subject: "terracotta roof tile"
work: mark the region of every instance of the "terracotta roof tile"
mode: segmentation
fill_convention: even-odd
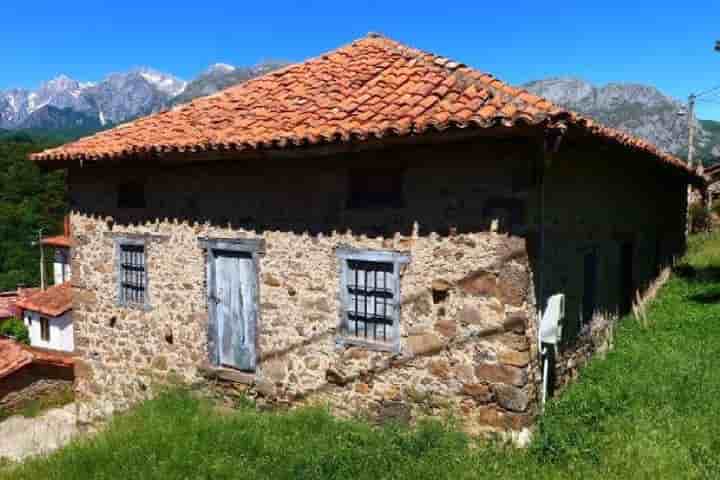
[[[24,367],[32,363],[65,367],[71,367],[75,364],[73,354],[30,347],[9,338],[4,337],[0,337],[0,379],[12,374]]]
[[[18,302],[27,297],[36,293],[40,289],[34,288],[19,288],[15,291],[7,292],[0,292],[0,319],[4,319],[12,317],[19,317],[22,313],[18,306]]]
[[[73,247],[73,242],[72,238],[64,235],[60,235],[58,236],[42,238],[41,243],[42,245],[58,247],[69,248]]]
[[[18,300],[17,292],[2,292],[0,295],[0,319],[3,319],[13,317],[17,315],[16,308],[16,304]]]
[[[61,166],[64,160],[96,160],[127,157],[136,153],[199,152],[211,149],[285,148],[300,145],[352,140],[351,131],[357,138],[382,137],[391,132],[407,135],[422,133],[431,128],[442,130],[452,126],[484,128],[499,125],[511,126],[519,122],[548,126],[573,125],[589,133],[650,154],[665,162],[693,173],[680,159],[662,152],[648,142],[596,124],[527,91],[507,85],[493,76],[467,67],[451,60],[411,48],[384,37],[371,35],[319,57],[275,71],[205,98],[197,99],[172,111],[155,114],[60,147],[32,155],[33,160]]]
[[[23,348],[21,344],[8,338],[0,337],[0,379],[5,377],[17,371],[32,362],[33,358],[32,354]]]
[[[17,307],[50,316],[55,317],[59,316],[72,309],[72,288],[70,282],[66,282],[62,284],[53,286],[43,291],[39,291],[18,301]]]

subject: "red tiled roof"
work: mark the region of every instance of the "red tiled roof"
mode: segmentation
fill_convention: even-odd
[[[335,142],[363,141],[375,137],[416,135],[433,130],[441,131],[450,128],[532,125],[574,125],[588,133],[608,139],[631,149],[649,153],[661,161],[694,174],[682,160],[662,152],[650,143],[602,125],[558,106],[525,90],[512,87],[489,75],[448,59],[414,49],[380,36],[370,35],[322,56],[268,74],[167,112],[158,113],[69,144],[33,155],[31,159],[51,165],[68,160],[96,160],[177,152],[240,151],[259,149],[276,149]]]
[[[17,307],[17,303],[24,298],[40,290],[36,288],[18,288],[18,291],[4,292],[0,292],[0,319],[20,316],[21,313],[19,308]]]
[[[4,337],[0,337],[0,379],[9,375],[32,363],[65,367],[72,367],[74,364],[74,358],[71,353],[53,351],[29,347],[9,338]]]
[[[58,366],[70,367],[74,365],[74,357],[72,353],[25,346],[23,345],[24,349],[32,354],[33,358],[33,363]]]
[[[16,316],[16,311],[15,306],[17,302],[18,298],[17,292],[4,292],[0,294],[0,319],[8,318]]]
[[[48,237],[41,239],[41,244],[43,245],[56,247],[69,248],[73,247],[73,242],[72,238],[64,235],[58,235],[60,236]]]
[[[40,291],[17,302],[17,306],[22,309],[36,312],[53,317],[59,316],[72,309],[72,288],[70,282],[66,282],[62,284],[53,286],[43,291]]]
[[[2,378],[13,373],[31,363],[33,359],[33,355],[23,348],[21,344],[8,338],[0,337],[0,378]]]

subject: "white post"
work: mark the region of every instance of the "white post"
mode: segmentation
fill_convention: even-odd
[[[39,229],[38,234],[38,242],[40,250],[40,287],[43,292],[46,288],[45,275],[45,267],[44,248],[42,244],[42,237],[43,229]]]

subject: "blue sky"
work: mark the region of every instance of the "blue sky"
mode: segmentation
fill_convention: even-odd
[[[40,82],[63,73],[84,81],[99,79],[109,73],[145,64],[190,79],[211,63],[253,64],[267,58],[296,61],[325,52],[374,30],[411,45],[457,59],[515,84],[550,76],[578,76],[596,83],[619,81],[650,83],[676,98],[686,98],[688,94],[720,85],[720,54],[713,51],[714,40],[720,39],[720,2],[714,0],[654,1],[638,0],[587,2],[578,0],[481,2],[367,1],[235,1],[95,0],[21,2],[6,0],[0,6],[0,59],[0,89],[15,87],[36,87]],[[720,119],[720,95],[699,103],[699,117]]]

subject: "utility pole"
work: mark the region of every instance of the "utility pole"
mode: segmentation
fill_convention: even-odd
[[[694,114],[696,99],[696,95],[692,93],[689,97],[688,106],[688,166],[691,167],[693,166],[694,158],[694,141],[695,129]]]
[[[40,250],[40,287],[43,292],[46,288],[45,275],[45,268],[44,247],[42,241],[43,230],[41,227],[38,231],[38,243]]]

